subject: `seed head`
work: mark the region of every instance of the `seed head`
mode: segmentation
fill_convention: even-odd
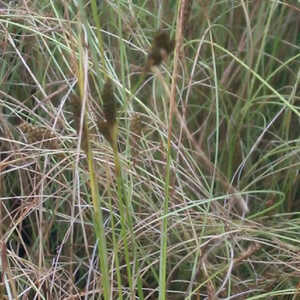
[[[152,68],[151,67],[160,65],[164,59],[165,61],[169,54],[170,55],[173,50],[175,44],[175,40],[170,40],[168,33],[164,32],[158,32],[154,37],[151,50],[150,51],[148,55],[148,56],[145,69],[148,71]]]
[[[103,104],[103,111],[106,121],[110,124],[115,123],[116,121],[116,107],[115,100],[113,92],[112,81],[109,79],[108,79],[105,84],[103,88],[102,96]]]

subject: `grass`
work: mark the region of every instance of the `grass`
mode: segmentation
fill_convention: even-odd
[[[300,294],[299,252],[300,248],[299,180],[300,154],[299,125],[300,38],[298,1],[184,1],[47,1],[0,2],[1,57],[0,72],[1,87],[0,92],[0,205],[1,271],[0,299],[196,299],[298,299]]]

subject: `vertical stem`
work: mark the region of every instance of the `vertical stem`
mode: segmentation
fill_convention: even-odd
[[[172,128],[174,111],[175,107],[176,87],[178,74],[179,62],[179,58],[181,53],[182,39],[183,14],[185,6],[187,2],[186,0],[179,1],[176,31],[176,42],[174,60],[174,66],[172,76],[172,81],[171,88],[169,106],[170,104],[169,112],[167,154],[166,176],[165,185],[165,197],[163,205],[163,212],[161,240],[160,261],[159,286],[159,300],[166,300],[166,289],[167,291],[166,282],[167,256],[167,243],[168,221],[167,217],[170,194],[170,168],[172,159],[171,152],[171,146]]]
[[[100,208],[101,207],[101,203],[97,184],[95,178],[95,172],[94,168],[92,151],[89,146],[87,156],[89,173],[91,190],[92,199],[94,211],[94,222],[95,230],[98,241],[98,247],[100,263],[100,266],[102,274],[102,282],[104,297],[105,300],[109,300],[111,291],[110,290],[110,285],[108,267],[107,252],[106,239],[105,234],[103,217],[102,212]]]
[[[99,49],[101,56],[100,54],[100,59],[104,69],[106,69],[106,64],[104,54],[104,50],[102,37],[101,32],[101,27],[100,18],[98,14],[97,1],[98,0],[91,0],[92,13],[95,24],[96,25],[97,39]],[[105,82],[107,78],[107,74],[105,71],[104,73],[104,80]]]
[[[109,273],[106,241],[104,223],[101,207],[101,201],[95,174],[93,155],[89,141],[89,133],[87,113],[86,109],[87,97],[88,59],[87,49],[82,48],[83,43],[81,39],[79,45],[80,47],[80,58],[78,72],[78,83],[82,110],[81,115],[82,121],[80,127],[82,147],[86,154],[87,158],[91,192],[91,196],[93,205],[94,215],[93,217],[95,232],[98,242],[98,247],[100,263],[100,267],[102,276],[101,281],[103,289],[103,296],[104,300],[111,300],[111,289],[109,277]],[[85,20],[85,16],[83,6],[81,1],[79,1],[80,17],[79,24],[84,24]],[[79,38],[82,39],[82,32],[81,25],[79,25]]]
[[[128,231],[129,231],[133,246],[133,253],[135,252],[135,248],[133,234],[133,228],[131,216],[129,209],[129,205],[125,191],[124,184],[121,172],[121,168],[118,150],[117,141],[116,137],[113,141],[112,145],[114,156],[115,167],[115,171],[117,183],[117,191],[118,195],[119,207],[121,219],[121,239],[124,245],[124,251],[128,280],[131,293],[134,295],[132,273],[129,253],[130,253],[128,244],[127,235]]]

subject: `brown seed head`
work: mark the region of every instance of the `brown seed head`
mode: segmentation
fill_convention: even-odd
[[[59,148],[59,145],[57,141],[56,136],[52,131],[46,128],[39,126],[35,126],[29,123],[25,122],[23,122],[23,123],[19,125],[19,129],[26,135],[27,139],[30,144],[34,144],[40,142],[40,145],[44,148],[55,149]]]
[[[160,32],[156,34],[153,41],[153,48],[158,48],[163,49],[169,54],[173,51],[174,45],[174,40],[170,40],[168,33],[164,32]]]
[[[136,140],[141,136],[141,134],[143,127],[141,115],[135,113],[132,118],[131,123],[130,130],[133,135],[133,139]]]
[[[117,132],[118,127],[116,122],[112,124],[113,123],[109,123],[106,121],[99,121],[98,124],[99,131],[102,133],[105,138],[110,144],[113,148],[117,141]]]
[[[103,88],[102,96],[103,104],[103,111],[105,118],[108,123],[115,123],[116,121],[116,107],[115,100],[113,92],[112,81],[109,79],[108,79],[105,84]]]
[[[175,42],[174,40],[170,40],[168,33],[164,32],[158,32],[154,37],[151,50],[150,51],[148,55],[148,56],[145,69],[148,71],[150,70],[152,66],[157,66],[161,64],[163,60],[167,60],[166,59],[174,49]]]

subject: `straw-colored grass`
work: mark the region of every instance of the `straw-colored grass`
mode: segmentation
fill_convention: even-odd
[[[300,119],[300,17],[299,1],[256,0],[224,1],[142,1],[74,1],[52,0],[29,1],[0,1],[1,58],[0,71],[0,251],[0,299],[160,299],[208,300],[219,299],[298,299],[300,295],[300,213],[300,141],[299,137]]]

